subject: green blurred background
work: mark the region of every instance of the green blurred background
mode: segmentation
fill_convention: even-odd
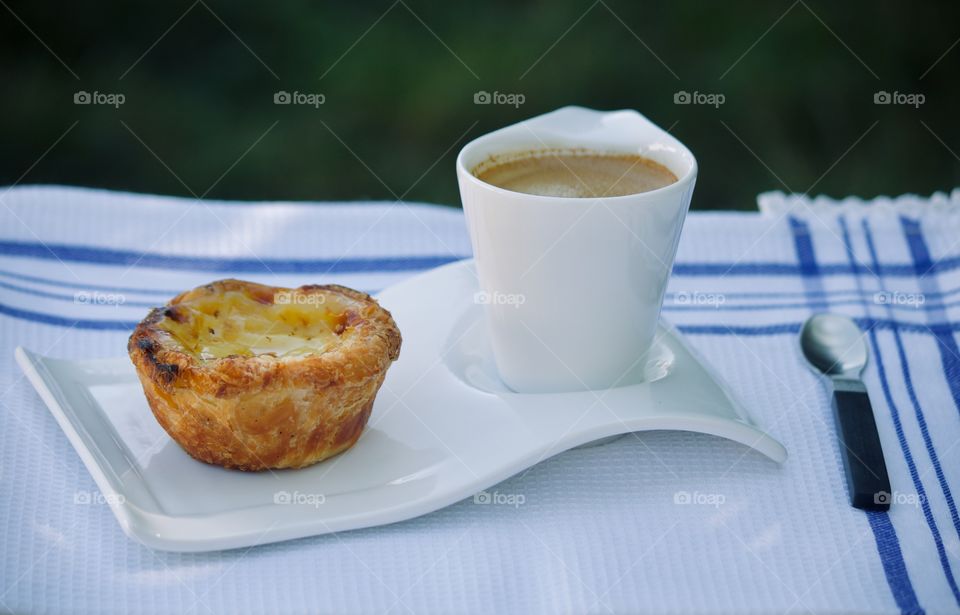
[[[957,121],[960,9],[957,2],[649,2],[623,1],[438,3],[415,0],[378,3],[240,2],[184,2],[4,3],[0,25],[4,87],[0,183],[58,183],[221,199],[404,199],[460,205],[452,164],[463,143],[488,131],[567,104],[638,109],[682,139],[699,157],[701,174],[693,204],[696,209],[750,209],[758,192],[777,189],[828,195],[926,193],[960,186],[960,126]],[[123,94],[121,107],[73,104],[77,91]],[[276,91],[324,94],[321,106],[273,104]],[[523,95],[523,105],[474,104],[477,91]],[[878,92],[924,95],[923,105],[874,104]],[[723,105],[674,104],[676,93],[722,94]]]

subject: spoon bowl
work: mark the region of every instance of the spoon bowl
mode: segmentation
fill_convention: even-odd
[[[836,314],[823,313],[812,316],[804,324],[800,333],[800,345],[805,358],[815,370],[829,376],[857,377],[866,365],[868,354],[863,332],[859,328],[850,318]]]

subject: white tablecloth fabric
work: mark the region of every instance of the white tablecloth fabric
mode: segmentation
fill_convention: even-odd
[[[787,446],[790,457],[782,467],[730,441],[688,433],[649,433],[559,455],[496,487],[500,493],[524,495],[522,507],[475,504],[472,499],[402,524],[228,552],[189,555],[154,552],[125,537],[66,437],[12,360],[17,344],[52,356],[82,358],[122,355],[131,325],[177,291],[220,277],[239,277],[280,285],[335,282],[374,292],[419,271],[471,255],[461,211],[438,206],[380,203],[233,203],[200,201],[58,187],[17,187],[0,195],[0,606],[13,612],[218,613],[301,612],[679,612],[956,612],[960,607],[960,520],[955,499],[960,491],[960,359],[956,337],[960,307],[960,193],[869,204],[761,196],[762,213],[694,213],[687,220],[664,313],[729,383],[764,428]],[[801,361],[795,335],[804,317],[824,309],[852,315],[868,333],[872,356],[864,376],[874,405],[894,491],[890,514],[850,509],[826,391]]]

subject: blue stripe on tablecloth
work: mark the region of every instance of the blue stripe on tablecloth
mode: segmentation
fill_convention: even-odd
[[[63,244],[43,243],[2,240],[0,244],[0,255],[28,258],[107,265],[136,266],[161,269],[235,273],[344,273],[405,271],[431,268],[468,257],[468,255],[428,255],[397,257],[380,257],[337,259],[253,259],[171,255]],[[757,263],[727,262],[709,263],[680,261],[673,268],[673,274],[679,276],[803,276],[802,265],[790,263],[763,262]],[[845,263],[818,263],[819,276],[845,275],[869,273],[862,265]],[[885,276],[915,277],[915,266],[911,263],[885,264]],[[960,269],[960,256],[942,259],[933,264],[932,273]]]
[[[183,290],[177,290],[108,285],[100,282],[83,282],[51,278],[31,275],[0,269],[0,277],[8,277],[12,279],[63,288],[70,288],[86,290],[96,289],[110,292],[131,293],[169,297],[179,294]],[[834,289],[816,293],[781,291],[725,292],[724,296],[728,298],[741,299],[775,299],[804,298],[809,295],[814,294],[830,297],[854,294],[859,302],[859,295],[856,290]],[[943,299],[960,294],[960,288],[955,288],[938,293],[925,293],[926,299]]]
[[[918,423],[933,464],[934,469],[948,506],[955,529],[960,537],[960,516],[958,510],[931,439],[927,425],[919,404],[909,372],[906,368],[904,373],[911,400],[916,410]],[[956,407],[959,392],[958,391],[957,373],[960,368],[960,358],[956,354],[960,351],[957,347],[952,333],[945,334],[954,349],[944,343],[944,331],[938,327],[933,330],[941,356],[941,360]],[[920,227],[915,221],[901,218],[907,241],[917,267],[918,275],[922,278],[930,268],[930,255]],[[932,291],[937,291],[937,281],[931,278],[925,282],[921,279],[921,289],[928,285]],[[898,348],[903,360],[905,360],[905,352],[898,339]],[[946,318],[946,313],[941,310],[937,311],[941,318]]]
[[[870,336],[877,362],[878,372],[885,398],[891,411],[891,415],[899,441],[908,465],[908,469],[917,492],[925,519],[932,533],[943,571],[956,601],[960,604],[960,593],[949,562],[940,532],[932,513],[926,493],[909,449],[896,406],[893,400],[878,343],[875,329],[869,329]],[[900,328],[894,323],[893,334],[910,399],[918,417],[918,421],[922,419],[922,412],[915,396],[910,394],[913,389],[906,356],[902,342]],[[876,273],[881,290],[885,290],[883,278],[885,272],[881,265],[868,221],[864,219],[861,223],[872,265]],[[927,433],[924,437],[926,447],[933,461],[937,458]],[[946,482],[940,485],[946,490]],[[934,461],[935,467],[939,463]]]
[[[798,334],[802,326],[803,322],[790,322],[762,325],[715,325],[681,324],[676,326],[685,334],[698,335],[732,335],[757,336],[791,334]],[[852,318],[863,331],[869,328],[880,330],[890,330],[897,328],[901,331],[906,332],[932,335],[933,333],[927,325],[885,319],[863,318]],[[955,331],[960,331],[960,322],[945,324]]]
[[[665,304],[663,309],[678,312],[742,311],[769,311],[787,309],[814,308],[826,309],[831,306],[846,305],[862,305],[862,298],[820,300],[811,298],[808,302],[800,303],[741,304],[735,305],[720,304],[716,305],[710,305],[706,303],[689,305],[685,304]],[[890,308],[909,312],[943,310],[948,307],[960,307],[960,300],[948,303],[924,303],[920,305],[893,303],[887,303]],[[729,296],[725,293],[715,293],[725,298]],[[674,302],[679,301],[673,297]]]
[[[81,303],[85,292],[89,295],[87,291],[78,292],[72,295],[68,295],[57,293],[53,293],[36,289],[19,286],[5,282],[0,281],[0,288],[3,288],[25,294],[60,301],[65,301],[73,303]],[[124,298],[121,304],[126,306],[139,307],[156,307],[160,302],[148,302],[128,301]],[[116,307],[117,304],[93,304],[108,307]],[[170,297],[174,296],[180,293],[175,293]]]
[[[75,303],[85,303],[83,297],[87,299],[86,303],[95,307],[115,308],[119,306],[152,308],[167,303],[163,300],[148,302],[127,300],[120,291],[106,291],[102,293],[118,295],[120,299],[114,303],[109,302],[97,303],[93,293],[102,291],[97,290],[79,291],[71,295],[49,292],[16,285],[0,281],[0,288],[5,288],[12,291],[53,300]],[[173,298],[183,291],[173,291],[167,298]],[[355,289],[369,294],[377,292],[363,289]]]
[[[897,535],[887,512],[870,511],[866,514],[874,534],[877,547],[888,583],[898,606],[904,615],[918,615],[924,612],[913,589],[905,563]]]
[[[902,554],[895,528],[887,511],[882,512],[868,512],[867,515],[873,529],[886,576],[893,595],[902,613],[923,613],[911,583]],[[847,256],[851,263],[855,263],[856,259],[846,219],[842,215],[838,219]],[[877,356],[878,370],[885,385],[882,360],[880,356],[875,334],[876,326],[871,323],[860,327],[868,330]],[[863,286],[858,274],[854,279],[857,289],[860,294],[865,316],[872,320],[869,305],[864,298]],[[896,411],[891,400],[887,398],[893,413]],[[898,441],[902,436],[902,430],[898,430]]]
[[[861,305],[862,298],[823,300],[812,299],[804,303],[739,304],[735,305],[701,303],[681,303],[684,292],[679,292],[668,298],[662,309],[671,312],[759,311],[772,311],[788,309],[813,308],[827,309],[832,305]],[[77,297],[83,293],[100,292],[123,295],[127,293],[141,294],[145,291],[137,289],[123,289],[100,285],[95,288],[89,285],[73,284],[73,288],[84,288],[82,292],[69,295],[21,286],[0,280],[0,287],[16,292],[58,301],[77,303]],[[891,308],[908,312],[920,310],[943,313],[946,307],[960,307],[960,300],[947,303],[925,303],[918,305],[887,303]],[[142,301],[128,300],[124,297],[119,305],[135,307],[155,307],[165,302],[161,300],[153,301]],[[167,291],[166,299],[178,295],[180,291]],[[365,289],[357,289],[373,295],[377,290]],[[114,304],[93,304],[94,306],[115,307]],[[44,282],[49,285],[59,285],[59,281]],[[733,295],[725,293],[717,293],[725,298]],[[0,270],[0,278],[5,274]],[[33,280],[39,280],[34,275]]]
[[[109,285],[99,282],[83,282],[43,277],[0,269],[0,277],[8,277],[16,280],[51,286],[58,288],[69,288],[85,290],[102,290],[106,292],[127,293],[172,297],[183,291],[179,290]],[[764,292],[760,291],[746,292],[724,292],[723,297],[734,299],[775,299],[806,298],[813,296],[829,298],[834,305],[855,302],[859,304],[861,299],[858,291],[843,289],[802,292],[778,291]],[[960,287],[940,292],[931,291],[924,293],[925,300],[942,299],[960,294]],[[752,306],[721,306],[722,309],[768,309],[767,305],[757,304]],[[894,305],[895,308],[912,309],[925,308],[934,304],[925,301],[924,306]],[[769,304],[769,309],[776,309],[780,307],[799,307],[808,305],[804,304]],[[668,306],[668,310],[683,307],[685,311],[696,311],[699,306]],[[943,307],[951,307],[960,306],[960,302],[942,303]],[[837,299],[840,295],[855,295],[849,299]],[[667,298],[683,293],[681,291],[668,294]]]
[[[333,273],[389,272],[428,269],[462,259],[466,256],[448,256],[440,255],[299,260],[263,258],[221,258],[156,254],[127,250],[120,250],[61,244],[8,241],[0,241],[0,255],[107,265],[118,265],[177,270],[248,273]]]
[[[830,289],[817,292],[795,291],[772,291],[766,292],[762,291],[744,292],[725,292],[724,296],[729,298],[756,299],[797,298],[806,298],[810,296],[831,298],[832,301],[837,300],[833,298],[845,295],[851,295],[859,301],[861,297],[861,291],[854,289]],[[943,299],[960,293],[960,288],[955,288],[940,292],[923,293],[927,299]]]
[[[91,290],[96,289],[110,292],[131,293],[172,297],[183,291],[177,290],[168,290],[149,288],[140,288],[120,286],[108,286],[98,282],[94,285],[75,281],[47,278],[4,270],[0,270],[0,276],[7,277],[17,280],[53,286],[60,288],[71,288],[85,290]]]
[[[868,515],[868,521],[877,543],[878,553],[892,594],[902,612],[906,611],[903,605],[913,603],[919,606],[902,554],[899,539],[887,513],[876,513],[886,518],[886,522],[878,525],[875,518]],[[797,257],[805,274],[804,279],[805,287],[815,291],[823,289],[808,223],[790,216],[789,222],[795,245]],[[851,268],[856,269],[850,243],[845,243],[848,257],[851,261]],[[912,467],[912,461],[906,441],[902,440],[902,447]],[[859,290],[860,286],[859,276],[854,276]],[[890,574],[902,570],[903,574]],[[901,604],[904,595],[908,599]],[[874,353],[879,355],[879,347]],[[873,332],[872,326],[869,331]]]
[[[804,280],[805,287],[814,292],[822,292],[823,288],[820,276],[820,269],[815,257],[809,226],[803,221],[791,216],[788,220],[794,242],[800,273]]]
[[[41,313],[0,304],[0,314],[23,320],[49,325],[88,330],[117,330],[128,331],[133,329],[138,324],[137,322],[93,319],[78,319]]]
[[[925,519],[932,533],[940,561],[949,585],[956,598],[956,584],[953,578],[952,571],[946,556],[941,536],[934,520],[921,482],[912,457],[906,444],[906,440],[888,382],[882,356],[877,350],[879,348],[875,329],[870,329],[869,334],[875,352],[877,367],[883,393],[893,418],[895,430],[906,460],[911,478],[917,491]]]
[[[939,283],[933,271],[935,268],[919,221],[900,216],[901,224],[911,255],[921,292],[925,295],[940,293]],[[938,325],[930,326],[936,337],[943,367],[956,407],[960,410],[960,349],[952,332]],[[948,320],[943,307],[934,305],[929,318],[936,322],[944,322]]]
[[[0,303],[0,313],[24,321],[83,329],[98,330],[132,330],[139,321],[63,317],[16,307]],[[707,335],[722,336],[727,335],[754,336],[794,335],[799,333],[803,323],[797,321],[762,325],[738,325],[676,324],[677,328],[686,335]],[[872,327],[879,330],[890,330],[895,327],[902,331],[920,334],[933,334],[927,325],[883,319],[853,318],[861,329]],[[954,331],[960,331],[960,322],[943,324]]]
[[[678,262],[673,269],[673,274],[683,276],[715,277],[728,275],[743,276],[799,276],[803,274],[799,265],[787,263],[758,262],[754,263],[712,263]],[[829,263],[818,263],[820,276],[848,275],[869,273],[869,270],[860,265]],[[885,269],[886,275],[892,277],[911,277],[915,276],[912,264],[886,264]],[[937,261],[934,271],[943,272],[960,268],[960,256]]]

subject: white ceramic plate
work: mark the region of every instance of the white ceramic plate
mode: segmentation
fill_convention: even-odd
[[[170,439],[153,418],[129,359],[70,361],[47,358],[19,347],[16,358],[83,460],[127,535],[153,548],[178,551],[204,551],[235,548],[390,523],[429,513],[479,492],[555,454],[592,441],[633,431],[670,429],[708,433],[740,442],[781,463],[787,455],[782,445],[753,426],[744,410],[672,329],[660,327],[657,345],[647,359],[647,381],[603,391],[526,396],[508,391],[498,380],[486,339],[481,306],[475,304],[476,280],[471,262],[460,262],[417,276],[383,292],[378,299],[394,316],[404,336],[400,360],[391,368],[375,404],[369,426],[355,446],[342,455],[303,470],[253,473],[230,471],[193,460]]]

